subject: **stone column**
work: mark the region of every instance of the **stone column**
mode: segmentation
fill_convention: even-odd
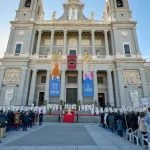
[[[31,83],[30,88],[29,98],[28,105],[32,105],[34,103],[35,91],[36,83],[37,73],[37,69],[34,69],[32,75]]]
[[[77,54],[82,55],[82,30],[78,30],[79,38],[79,53]]]
[[[28,103],[27,104],[29,90],[30,84],[31,71],[29,68],[26,74],[26,78],[24,91],[23,100],[23,105],[27,105]]]
[[[135,46],[137,54],[141,54],[140,53],[139,45],[137,37],[136,28],[131,28],[133,29],[133,33],[135,44]]]
[[[109,55],[109,51],[108,38],[108,34],[107,36],[108,31],[106,30],[104,30],[105,45],[106,55]]]
[[[108,101],[111,106],[115,106],[114,97],[113,87],[112,78],[111,70],[108,70],[107,73],[107,77],[108,91],[108,95],[109,101]]]
[[[6,52],[4,53],[9,54],[10,49],[13,39],[13,38],[15,27],[11,27],[11,29],[8,42]]]
[[[50,95],[49,93],[50,89],[49,91],[50,83],[50,70],[47,70],[46,82],[45,89],[45,98],[43,99],[47,100],[47,103],[49,103],[49,99]]]
[[[124,105],[125,107],[125,94],[124,85],[123,74],[123,70],[119,69],[117,69],[118,80],[119,92],[120,97],[121,105],[120,107]]]
[[[36,50],[36,54],[39,55],[40,47],[41,42],[42,30],[39,30],[38,38]]]
[[[149,94],[148,87],[146,79],[145,69],[140,69],[140,73],[142,86],[144,98],[149,98]]]
[[[95,49],[95,30],[91,30],[92,36],[92,55],[95,55],[96,54]]]
[[[63,54],[66,54],[67,44],[67,30],[64,30],[64,41]]]
[[[35,39],[36,33],[38,31],[34,30],[32,38],[31,49],[30,48],[30,53],[33,54],[33,49],[34,51],[33,47],[34,48]]]
[[[53,29],[51,32],[50,45],[50,53],[52,56],[53,50],[54,37],[55,32]]]
[[[0,91],[2,87],[2,86],[5,73],[6,68],[5,67],[1,67],[0,70]]]
[[[96,70],[92,73],[94,73],[93,83],[94,97],[93,101],[97,101],[97,105],[98,103],[98,91],[97,78],[97,70]]]
[[[20,0],[19,9],[22,9],[24,5],[23,0]]]
[[[62,70],[61,75],[61,86],[60,99],[61,100],[64,102],[65,102],[65,94],[66,96],[65,91],[65,86],[66,82],[65,77],[66,70]]]
[[[82,70],[78,70],[78,100],[82,101],[80,102],[83,103],[82,89]]]
[[[18,94],[17,99],[17,103],[21,105],[23,105],[23,100],[24,90],[26,89],[24,89],[26,81],[27,68],[22,68],[20,81],[19,86]]]
[[[113,56],[115,53],[115,45],[114,40],[113,31],[112,29],[110,33],[111,35],[111,39],[112,51]]]
[[[113,78],[114,82],[115,94],[114,93],[115,97],[114,95],[116,102],[116,106],[119,107],[121,106],[119,96],[119,92],[118,83],[118,79],[116,70],[113,70]]]

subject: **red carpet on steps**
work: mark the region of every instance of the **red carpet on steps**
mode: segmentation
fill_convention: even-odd
[[[74,116],[75,114],[72,110],[71,113],[73,115],[69,115],[68,112],[68,111],[64,114],[64,118],[63,122],[66,123],[74,123]]]

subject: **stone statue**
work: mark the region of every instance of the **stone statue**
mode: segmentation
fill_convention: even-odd
[[[4,105],[10,105],[11,101],[12,101],[14,92],[14,89],[7,89],[5,95]]]
[[[56,16],[57,12],[55,10],[52,15],[52,20],[55,20],[56,18]]]
[[[138,91],[130,91],[130,97],[133,104],[133,107],[139,107],[139,100]]]
[[[88,55],[88,54],[87,50],[84,50],[84,55]]]
[[[98,49],[96,52],[97,57],[98,56],[100,56],[100,51]]]
[[[71,20],[75,20],[75,8],[72,8],[72,13]]]
[[[92,10],[90,19],[93,21],[94,19],[95,14]]]

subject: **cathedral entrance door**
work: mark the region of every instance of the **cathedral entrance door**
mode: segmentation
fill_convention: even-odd
[[[66,93],[66,103],[71,104],[77,104],[77,88],[67,88]]]
[[[44,105],[44,92],[39,92],[39,100],[38,104],[39,106]]]
[[[105,94],[103,93],[98,93],[99,105],[101,107],[105,107]]]

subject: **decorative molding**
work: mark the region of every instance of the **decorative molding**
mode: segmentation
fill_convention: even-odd
[[[123,74],[124,84],[129,85],[140,84],[141,82],[140,74],[139,70],[123,70]]]
[[[128,31],[124,30],[122,30],[121,33],[122,36],[126,38],[128,35]]]
[[[10,69],[11,68],[7,69],[6,68],[4,78],[4,82],[19,82],[20,80],[21,69],[12,68]]]
[[[18,32],[19,36],[23,36],[25,33],[25,31],[23,30],[19,30]]]

